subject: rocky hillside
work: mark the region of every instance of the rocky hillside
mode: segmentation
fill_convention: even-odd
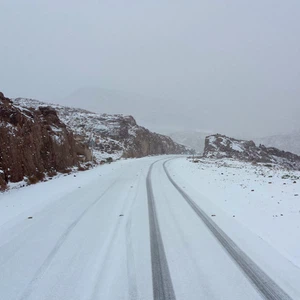
[[[268,147],[275,147],[285,151],[289,151],[298,155],[300,155],[300,132],[294,132],[296,133],[277,135],[264,137],[262,138],[258,138],[254,139],[254,141],[257,145],[262,144]]]
[[[115,159],[122,157],[128,158],[133,157],[141,157],[149,155],[172,154],[180,154],[189,153],[189,150],[184,146],[177,144],[169,137],[151,132],[143,127],[137,125],[136,122],[132,116],[99,114],[80,109],[67,107],[59,105],[51,105],[52,108],[56,110],[59,117],[74,134],[76,139],[84,143],[92,149],[94,158],[98,161],[111,157]],[[35,109],[50,105],[36,100],[18,98],[13,100],[15,104],[24,107]]]
[[[282,166],[289,169],[300,170],[300,157],[295,154],[288,152],[282,151],[276,148],[270,147],[266,147],[262,145],[256,146],[253,141],[249,141],[239,140],[222,135],[217,134],[206,137],[204,153],[204,157],[217,158],[230,158],[238,160],[243,161],[258,163],[262,163],[271,165],[273,164]]]
[[[45,173],[52,175],[58,172],[66,172],[70,167],[79,166],[80,162],[85,162],[91,159],[91,154],[87,147],[80,142],[76,142],[73,135],[59,119],[56,112],[53,108],[46,106],[40,107],[37,109],[28,109],[13,103],[10,99],[6,98],[0,92],[0,185],[1,189],[5,189],[8,182],[18,182],[25,179],[32,183],[43,179]]]

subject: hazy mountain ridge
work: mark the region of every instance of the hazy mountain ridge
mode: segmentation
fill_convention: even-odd
[[[98,87],[84,87],[79,89],[78,89],[69,95],[59,100],[59,103],[64,106],[79,107],[98,113],[133,115],[139,125],[147,128],[152,131],[160,132],[163,134],[169,134],[169,132],[180,130],[183,125],[191,121],[190,115],[182,114],[182,103],[177,101],[169,101],[162,95],[158,95],[154,97],[147,95],[120,90],[107,89]]]
[[[255,138],[253,139],[254,141],[257,145],[262,144],[263,144],[268,147],[274,147],[300,155],[300,132],[295,132],[295,133],[276,135],[259,138]]]
[[[205,139],[208,134],[209,133],[194,131],[179,131],[171,133],[168,135],[176,142],[184,145],[193,149],[195,149],[198,154],[203,154],[205,143]]]
[[[300,170],[300,156],[292,153],[283,151],[273,147],[265,147],[264,145],[260,145],[257,147],[253,141],[240,140],[228,137],[224,135],[217,134],[206,137],[205,144],[204,157],[221,159],[219,158],[229,158],[241,161],[245,161],[249,162],[266,164],[271,166],[274,165],[280,166],[289,169]]]
[[[51,105],[56,110],[60,119],[65,123],[67,127],[74,132],[76,138],[90,147],[93,151],[93,155],[96,160],[100,161],[109,157],[116,159],[123,157],[140,157],[148,155],[171,154],[179,154],[188,153],[189,151],[185,146],[177,144],[169,137],[151,132],[147,129],[138,125],[132,116],[126,116],[119,114],[114,115],[94,113],[83,109],[74,108],[58,105]],[[37,100],[17,98],[14,103],[24,107],[31,107],[35,109],[39,107],[50,105]]]

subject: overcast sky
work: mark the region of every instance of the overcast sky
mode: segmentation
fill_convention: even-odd
[[[210,130],[238,136],[259,136],[287,132],[300,129],[300,1],[264,0],[229,0],[225,1],[203,0],[118,0],[59,0],[0,0],[0,90],[9,97],[29,97],[51,102],[62,102],[65,97],[82,88],[91,87],[121,92],[125,95],[138,94],[141,104],[131,108],[134,115],[142,122],[147,113],[141,109],[152,107],[156,114],[155,127],[181,129]],[[120,112],[118,101],[110,100],[108,110]],[[82,107],[86,106],[89,99],[82,99]],[[103,107],[99,98],[99,110]]]

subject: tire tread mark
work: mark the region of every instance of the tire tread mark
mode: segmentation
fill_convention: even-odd
[[[151,174],[154,163],[150,167],[148,173],[146,181],[148,202],[149,226],[150,226],[150,235],[151,255],[152,273],[153,295],[155,300],[174,300],[176,299],[171,278],[168,266],[165,252],[162,239],[157,216],[154,198],[151,179]]]
[[[244,273],[249,279],[258,291],[265,299],[272,300],[292,300],[292,298],[273,281],[260,267],[237,246],[234,242],[216,223],[212,221],[204,211],[194,202],[188,194],[183,191],[173,179],[167,169],[166,164],[169,160],[163,163],[163,167],[169,180],[190,206],[199,217],[204,223],[219,242]]]

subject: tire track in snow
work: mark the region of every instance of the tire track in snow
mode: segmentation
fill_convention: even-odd
[[[170,274],[165,253],[162,239],[159,226],[156,210],[155,203],[152,186],[151,178],[151,174],[154,163],[150,167],[147,177],[146,181],[148,202],[149,226],[150,226],[150,235],[151,255],[152,273],[153,295],[155,300],[174,300],[176,299]]]
[[[234,242],[216,223],[212,221],[204,211],[195,203],[187,193],[185,193],[173,179],[167,169],[166,164],[169,160],[163,163],[163,167],[165,171],[168,178],[173,185],[183,197],[189,205],[204,223],[231,257],[237,264],[264,298],[270,300],[292,300],[292,298],[284,291],[249,257],[237,246]]]
[[[117,180],[115,180],[107,189],[103,191],[101,195],[84,210],[68,227],[60,237],[55,245],[43,263],[36,272],[32,280],[30,281],[25,290],[20,297],[19,300],[26,300],[30,296],[38,282],[38,281],[43,275],[52,261],[55,256],[66,240],[76,226],[80,221],[87,213],[90,209],[96,205],[100,200],[117,182]]]

